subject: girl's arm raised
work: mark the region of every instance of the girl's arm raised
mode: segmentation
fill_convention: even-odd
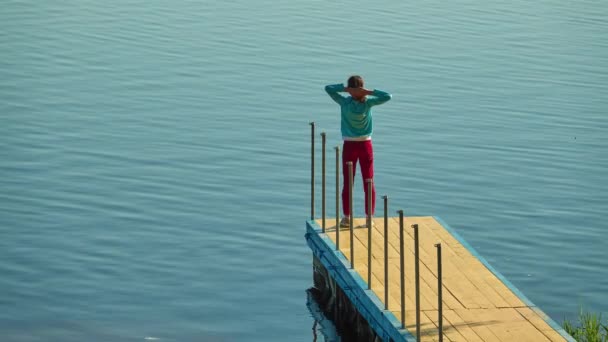
[[[326,85],[325,90],[332,99],[337,103],[341,105],[343,104],[346,97],[343,95],[338,93],[346,91],[343,84],[335,84],[333,85]]]

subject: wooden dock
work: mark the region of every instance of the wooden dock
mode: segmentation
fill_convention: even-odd
[[[353,305],[361,307],[362,314],[384,341],[415,341],[416,329],[414,234],[412,225],[417,224],[419,228],[420,312],[421,341],[439,341],[438,330],[438,291],[436,243],[442,243],[443,341],[574,341],[563,329],[540,310],[507,280],[494,269],[470,246],[446,224],[436,217],[404,217],[405,298],[405,330],[401,324],[399,218],[388,218],[388,310],[385,310],[385,284],[384,218],[375,218],[372,230],[372,266],[371,289],[368,291],[368,229],[365,225],[365,219],[356,219],[354,223],[354,269],[350,269],[350,228],[340,228],[340,251],[336,250],[335,219],[327,220],[326,233],[321,232],[321,220],[307,222],[307,241],[313,251],[347,294]]]

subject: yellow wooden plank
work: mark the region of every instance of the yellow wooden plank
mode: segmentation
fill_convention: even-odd
[[[458,255],[454,250],[451,243],[446,243],[445,235],[437,234],[442,230],[452,236],[433,220],[434,224],[431,225],[436,228],[430,229],[431,224],[423,223],[422,225],[426,234],[430,234],[434,240],[442,243],[442,252],[443,254],[442,261],[447,272],[457,272],[467,278],[469,282],[488,301],[481,301],[480,304],[486,304],[485,307],[505,307],[510,306],[494,288],[489,286],[484,280],[483,273],[490,271],[485,268],[473,268],[470,263],[474,258],[462,258],[463,254]],[[509,290],[505,286],[504,290]],[[436,260],[435,255],[432,259]]]
[[[421,336],[425,336],[437,341],[439,336],[438,331],[437,324],[427,314],[428,311],[420,311],[421,329]],[[450,338],[444,335],[444,341],[452,341]],[[414,327],[413,334],[415,336],[416,329]],[[414,314],[415,316],[415,311]]]
[[[367,262],[367,249],[357,237],[363,233],[359,229],[355,229],[353,238],[354,248],[354,252],[355,264],[359,263],[364,261]],[[340,237],[340,251],[345,255],[346,259],[350,261],[350,232],[346,230],[346,234],[341,234],[343,233],[341,230]],[[335,233],[332,232],[331,234],[327,234],[330,239],[335,242]]]
[[[355,234],[356,238],[359,243],[355,242],[356,249],[355,254],[355,268],[363,279],[367,281],[368,276],[366,267],[364,271],[358,267],[367,264],[367,258],[363,259],[363,255],[367,257],[367,228],[363,229],[355,230]],[[437,309],[436,299],[437,295],[426,282],[421,280],[421,309]],[[389,280],[394,279],[397,281],[393,284],[389,284],[389,291],[393,293],[392,296],[400,301],[400,296],[399,292],[394,292],[400,288],[399,279],[400,275],[399,270],[400,260],[396,259],[389,259],[390,264],[389,271]],[[375,273],[377,281],[371,281],[374,289],[378,283],[383,287],[384,281],[384,262],[376,258],[372,258],[372,272]],[[408,277],[406,274],[406,282],[411,291],[414,292],[414,282],[413,273]],[[378,292],[378,297],[384,300],[382,290],[382,298]],[[413,257],[407,259],[412,260],[412,268],[413,266]],[[409,282],[407,278],[411,278]]]
[[[470,311],[473,315],[480,316],[493,323],[488,324],[487,326],[500,341],[523,341],[525,338],[518,329],[518,325],[516,317],[503,310],[510,310],[510,308],[505,309],[488,309],[472,310]]]
[[[421,284],[420,297],[420,306],[421,310],[426,310],[436,308],[436,298],[428,288],[422,285]],[[408,305],[405,307],[415,308],[415,279],[413,274],[405,274],[405,290],[406,294],[412,299],[412,303],[405,303]],[[393,279],[398,280],[400,276],[399,265],[397,264],[392,264],[390,270],[391,274],[393,275]],[[400,282],[395,282],[390,284],[390,288],[394,288],[395,290],[391,292],[394,293],[396,298],[400,298]]]
[[[500,336],[504,334],[496,332],[491,328],[499,322],[495,318],[483,313],[489,309],[481,309],[473,310],[464,308],[466,309],[460,309],[454,310],[467,324],[470,327],[480,336],[487,342],[496,341],[506,342],[511,341],[509,336]]]
[[[473,272],[466,272],[467,275],[474,284],[480,284],[480,290],[484,291],[485,295],[491,297],[494,303],[496,303],[496,307],[515,307],[524,305],[519,298],[515,296],[507,286],[496,278],[494,274],[465,248],[446,230],[436,221],[432,218],[427,218],[425,226],[431,227],[431,231],[435,233],[437,237],[445,241],[450,241],[448,244],[448,253],[453,253],[461,257],[453,260],[457,267],[470,269]],[[453,246],[459,246],[457,249]]]
[[[413,219],[420,221],[419,225],[421,242],[429,233],[434,234],[439,234],[440,236],[434,235],[435,240],[442,242],[442,248],[444,243],[448,242],[443,249],[447,254],[443,259],[445,264],[447,259],[447,267],[444,267],[444,273],[450,274],[451,264],[456,265],[456,271],[461,273],[460,277],[466,277],[469,285],[478,289],[478,294],[472,294],[470,299],[474,299],[478,307],[506,307],[523,306],[524,304],[475,257],[467,250],[447,231],[431,217],[417,217]],[[459,246],[463,248],[457,255],[454,251],[454,246]],[[433,248],[433,241],[425,243],[427,249]],[[431,251],[432,262],[436,262],[436,258]],[[432,226],[426,223],[433,222],[432,229],[428,228]],[[476,307],[468,303],[469,307],[475,308]],[[406,223],[411,224],[406,218]],[[464,280],[461,284],[467,284]]]
[[[384,259],[384,227],[383,220],[376,220],[376,225],[372,227],[372,243],[373,255],[380,259]],[[388,259],[399,259],[400,255],[398,250],[396,249],[389,242],[388,247]],[[378,222],[382,222],[379,225]]]
[[[452,325],[450,321],[446,319],[444,314],[443,325],[443,330],[444,340],[448,339],[450,341],[467,341],[466,337],[462,335],[460,331],[456,327]],[[437,336],[438,336],[438,321],[439,319],[437,310],[428,310],[423,312],[430,321],[432,321],[435,327]]]
[[[421,273],[421,308],[424,310],[437,308],[437,293],[433,286],[436,287],[437,279],[432,276],[425,268],[422,268]],[[396,289],[400,288],[400,284],[399,277],[401,276],[400,271],[400,259],[389,259],[389,289]],[[443,301],[446,308],[453,307],[463,307],[448,291],[444,291]],[[372,271],[375,272],[383,287],[384,281],[384,261],[379,259],[377,264],[373,266]],[[406,281],[406,293],[415,293],[415,285],[414,272],[408,272],[405,277]],[[414,261],[413,254],[405,260],[411,260],[412,269],[413,269]],[[433,284],[428,284],[428,279],[432,280]]]
[[[478,274],[477,270],[472,270],[464,260],[461,255],[457,255],[449,244],[443,245],[446,241],[436,235],[434,231],[430,229],[428,225],[423,223],[422,226],[424,228],[423,232],[431,239],[442,243],[442,251],[444,254],[443,260],[444,268],[444,273],[451,274],[456,274],[460,277],[466,278],[467,281],[463,282],[466,286],[470,286],[469,291],[473,290],[475,294],[473,295],[477,300],[481,307],[492,307],[507,306],[502,298],[489,287],[485,286],[483,281]],[[436,262],[436,255],[431,255],[434,262]],[[428,246],[427,249],[432,247]]]
[[[563,337],[547,324],[542,315],[529,308],[503,283],[432,217],[408,217],[405,221],[404,250],[405,254],[406,314],[406,325],[409,331],[415,334],[414,261],[413,231],[410,227],[414,222],[419,225],[420,248],[421,322],[423,327],[421,336],[423,341],[437,341],[437,301],[436,250],[433,244],[442,242],[443,279],[444,341],[564,341]],[[400,320],[400,282],[399,227],[397,218],[390,218],[389,223],[389,260],[389,308]],[[382,218],[377,218],[372,229],[372,289],[381,301],[384,302],[384,223]],[[368,278],[368,230],[365,224],[365,218],[354,220],[355,226],[355,269],[366,283]],[[349,229],[340,230],[340,251],[350,260],[350,242]],[[335,242],[335,229],[328,228],[327,236]]]
[[[438,333],[437,326],[421,312],[421,341],[438,341]],[[416,321],[415,310],[406,310],[406,328],[410,333],[411,335],[416,336]],[[400,320],[400,311],[392,311],[393,314]],[[444,341],[449,341],[449,339],[445,339]]]
[[[453,294],[456,299],[466,307],[475,308],[479,308],[485,306],[490,306],[489,301],[478,294],[470,291],[470,287],[474,287],[472,285],[466,286],[467,279],[460,276],[456,276],[445,282],[444,280],[444,285],[449,293]],[[430,272],[430,276],[435,278],[434,282],[436,283],[436,275],[432,268],[436,269],[436,256],[434,258],[423,245],[422,238],[422,234],[418,234],[421,240],[419,243],[419,248],[421,267],[421,277],[424,277],[426,272],[424,269],[425,268]],[[412,254],[414,248],[413,229],[409,228],[413,221],[410,221],[404,230],[405,242],[406,247]],[[399,229],[398,220],[392,220],[391,225],[397,229],[390,229],[392,235],[392,239],[399,241],[398,231]],[[433,279],[427,279],[428,282],[433,282]],[[395,243],[398,247],[398,242]],[[433,263],[433,257],[435,262]]]
[[[366,232],[356,232],[355,237],[355,269],[364,281],[367,282],[368,277],[367,270],[367,251],[361,242]],[[384,302],[384,284],[383,280],[384,276],[384,264],[377,259],[373,258],[372,265],[372,271],[373,275],[372,280],[372,288],[378,297]],[[396,284],[389,287],[391,298],[389,304],[393,307],[398,306],[400,309],[400,288],[398,280],[400,276],[399,269],[398,260],[390,260],[395,262],[389,266],[390,278],[397,280]],[[423,294],[421,297],[421,307],[426,308],[432,308],[433,304]],[[408,292],[408,297],[411,302],[407,305],[414,305],[413,299]],[[347,259],[350,259],[349,254],[349,249],[345,247],[344,253],[347,253]],[[409,282],[412,289],[413,289],[413,277]],[[408,279],[406,276],[406,283]]]
[[[488,272],[484,277],[484,279],[488,285],[494,288],[508,304],[508,306],[513,308],[526,306],[526,304],[514,293],[500,280],[492,273],[488,271]]]
[[[553,328],[546,322],[544,317],[542,317],[529,307],[523,307],[515,309],[527,320],[534,326],[539,330],[543,331],[544,330],[553,330]]]
[[[551,341],[554,342],[562,342],[567,340],[556,331],[554,330],[546,330],[541,332]]]
[[[448,323],[452,327],[458,331],[465,339],[465,341],[478,342],[483,342],[484,340],[468,325],[466,321],[461,318],[454,310],[443,310],[444,321]]]
[[[458,310],[450,310],[454,315],[458,317],[457,323],[458,325],[463,324],[469,328],[477,335],[480,340],[487,342],[496,341],[500,341],[492,331],[483,323],[475,322],[471,317],[473,316],[462,314],[461,308]],[[466,312],[469,313],[468,309]]]
[[[400,313],[401,306],[400,286],[394,286],[389,288],[389,309],[394,310],[399,310]],[[410,310],[415,310],[415,295],[414,291],[406,291],[406,297],[405,295],[406,303],[406,307]],[[424,309],[433,307],[429,304],[429,300],[421,292],[421,308]],[[383,298],[384,293],[383,288],[377,294],[383,301],[384,297]],[[395,266],[394,271],[399,271]],[[400,315],[396,316],[400,318]]]
[[[421,273],[424,269],[428,270],[432,277],[431,281],[434,283],[436,282],[436,259],[435,255],[429,252],[422,240],[422,234],[420,234],[421,241],[420,242],[420,254],[421,268]],[[406,243],[407,247],[413,253],[413,230],[405,228]],[[399,238],[396,231],[394,234],[395,239]],[[394,224],[398,227],[397,221],[395,220]],[[446,272],[443,273],[446,274]]]
[[[508,303],[510,307],[515,307],[524,306],[524,303],[501,281],[477,258],[471,254],[461,245],[459,246],[469,255],[466,259],[468,264],[471,268],[479,273],[483,273],[485,274],[482,279],[501,296]],[[443,237],[457,241],[446,229],[440,228],[442,229],[437,229],[438,233]],[[433,219],[436,227],[441,227],[441,225]]]
[[[389,308],[400,308],[401,304],[401,288],[399,280],[400,276],[399,265],[396,261],[389,263]],[[372,285],[373,289],[379,289],[376,294],[384,304],[384,265],[378,259],[373,259],[372,264],[372,272],[377,280],[373,280]],[[414,278],[406,275],[405,279],[406,307],[415,308]],[[421,308],[427,309],[431,309],[436,306],[432,303],[433,297],[429,295],[429,291],[421,291]],[[365,273],[365,277],[367,277],[367,273]],[[390,279],[394,280],[391,283]],[[434,300],[436,301],[436,296]]]
[[[372,271],[372,286],[371,288],[379,299],[383,300],[382,299],[379,294],[383,294],[383,286],[380,280]],[[361,264],[360,266],[356,266],[355,268],[361,277],[364,281],[367,286],[368,284],[368,279],[367,275],[368,269],[366,264],[362,263]],[[365,285],[364,290],[366,290],[369,288]]]
[[[487,314],[491,317],[493,317],[500,322],[491,328],[505,336],[509,336],[512,341],[517,341],[542,342],[549,341],[544,335],[514,309],[512,308],[501,308],[499,309],[489,309]]]
[[[521,308],[516,308],[517,311],[537,329],[546,336],[549,340],[554,341],[565,341],[565,338],[555,331],[545,320],[548,317],[540,315],[529,307],[525,307]]]

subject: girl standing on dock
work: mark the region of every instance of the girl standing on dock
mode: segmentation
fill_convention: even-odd
[[[324,88],[329,95],[341,108],[341,133],[344,141],[342,158],[343,180],[342,199],[343,217],[340,223],[340,227],[348,227],[350,223],[349,218],[351,209],[349,205],[349,195],[347,162],[353,162],[353,178],[356,171],[356,165],[359,160],[362,175],[365,194],[365,209],[367,217],[375,214],[375,186],[372,182],[372,212],[368,213],[368,189],[365,185],[365,179],[373,179],[374,174],[373,161],[373,152],[371,136],[373,131],[372,106],[383,104],[391,99],[391,94],[377,89],[371,90],[364,88],[364,82],[361,76],[354,75],[349,78],[346,87],[342,84],[328,85]],[[343,92],[351,95],[346,97]]]

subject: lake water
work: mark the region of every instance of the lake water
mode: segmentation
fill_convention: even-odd
[[[305,290],[312,285],[311,255],[303,236],[309,212],[309,120],[328,133],[328,151],[340,142],[338,108],[322,90],[325,84],[343,82],[352,74],[362,74],[367,86],[392,92],[394,100],[375,109],[374,141],[378,195],[389,194],[391,209],[404,209],[407,215],[440,215],[494,266],[556,321],[575,316],[580,307],[608,315],[608,258],[606,214],[608,207],[608,5],[603,1],[380,1],[343,4],[336,1],[305,0],[159,1],[4,1],[0,13],[0,331],[1,341],[308,341],[324,337],[308,308]],[[357,214],[363,214],[361,183],[357,182]]]

